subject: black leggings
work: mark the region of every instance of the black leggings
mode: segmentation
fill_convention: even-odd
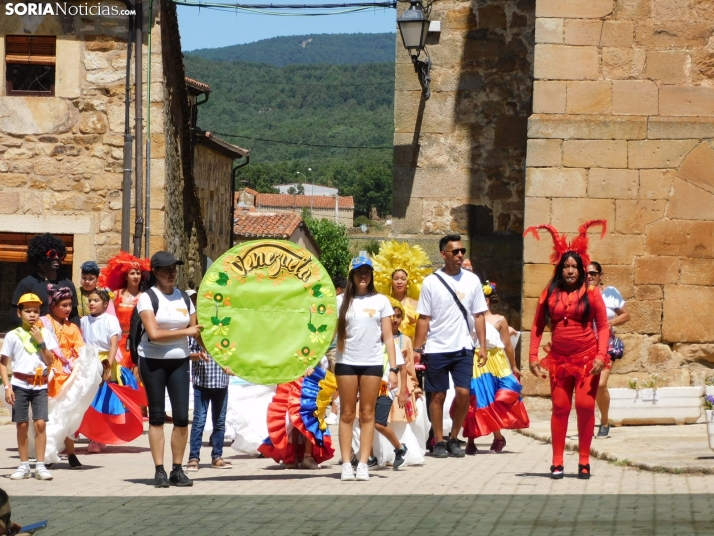
[[[172,409],[172,415],[174,426],[181,427],[188,427],[188,419],[190,376],[190,366],[188,357],[180,359],[164,359],[148,358],[141,356],[140,361],[140,370],[141,378],[146,390],[149,407],[149,424],[156,426],[162,426],[165,421],[165,393],[167,390]]]

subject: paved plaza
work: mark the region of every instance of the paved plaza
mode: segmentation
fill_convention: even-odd
[[[196,480],[193,488],[154,489],[153,470],[146,434],[127,446],[109,447],[107,453],[88,455],[83,444],[77,452],[86,468],[73,472],[65,462],[55,465],[53,482],[0,480],[12,499],[13,519],[22,524],[49,518],[50,523],[42,535],[153,535],[192,534],[309,535],[469,535],[676,535],[713,534],[714,477],[704,475],[656,473],[638,470],[598,460],[592,462],[593,477],[587,482],[576,479],[577,456],[566,452],[566,478],[556,482],[549,478],[550,444],[507,431],[508,444],[503,454],[481,454],[463,459],[427,459],[423,466],[408,467],[405,471],[373,470],[370,481],[341,483],[335,459],[320,471],[285,471],[271,461],[238,454],[227,446],[225,456],[235,464],[232,470],[212,470],[206,465],[191,477]],[[14,426],[0,426],[1,473],[8,476],[18,463]],[[476,443],[482,451],[487,451],[490,439]],[[210,449],[203,447],[203,461],[210,459]]]

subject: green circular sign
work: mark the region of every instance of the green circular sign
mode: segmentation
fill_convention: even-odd
[[[307,250],[289,241],[277,240],[260,240],[243,243],[230,249],[212,264],[202,281],[198,292],[197,305],[198,323],[204,327],[202,338],[207,350],[220,365],[227,366],[240,377],[253,383],[269,385],[290,382],[302,376],[308,366],[314,366],[325,354],[332,341],[337,322],[336,297],[333,283],[321,263]]]

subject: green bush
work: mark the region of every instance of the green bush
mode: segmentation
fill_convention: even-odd
[[[321,251],[320,260],[330,276],[334,280],[337,276],[347,277],[349,265],[351,259],[350,250],[350,244],[345,226],[341,224],[335,223],[329,219],[322,219],[306,218],[305,223],[308,228],[315,239]]]

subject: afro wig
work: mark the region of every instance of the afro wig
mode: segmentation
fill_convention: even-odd
[[[67,251],[65,245],[60,239],[49,233],[34,236],[28,243],[27,258],[28,263],[33,267],[39,265],[42,261],[47,259],[47,253],[51,250],[55,250],[62,257],[66,256]]]

